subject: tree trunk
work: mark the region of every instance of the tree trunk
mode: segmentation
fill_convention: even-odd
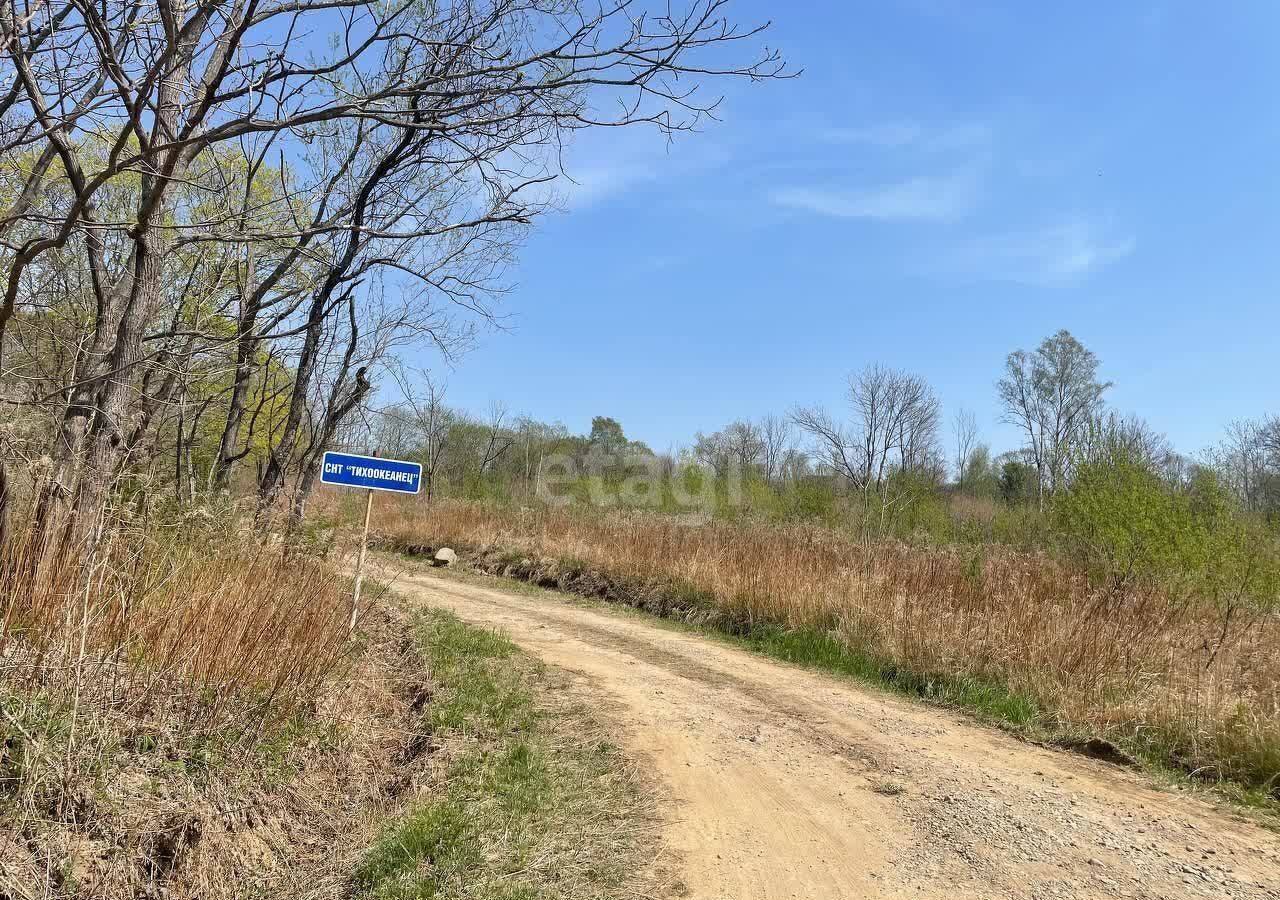
[[[304,341],[295,374],[286,421],[279,441],[270,453],[259,486],[260,517],[277,500],[282,489],[286,470],[296,444],[307,399],[307,391],[315,369],[325,315],[327,292],[322,289],[315,296],[309,309]]]
[[[315,486],[322,458],[338,428],[350,413],[360,405],[373,387],[366,375],[366,369],[362,368],[356,372],[355,384],[349,396],[338,403],[338,388],[345,380],[347,368],[355,345],[354,334],[344,361],[343,371],[335,385],[319,436],[304,460],[297,488],[295,492],[291,511],[290,528],[296,527],[303,519],[307,502]]]
[[[122,461],[129,448],[126,427],[133,397],[132,376],[141,358],[142,340],[147,323],[161,295],[163,259],[170,242],[164,227],[168,189],[183,173],[186,161],[182,150],[175,149],[166,153],[157,169],[142,177],[132,253],[128,264],[98,310],[92,349],[82,357],[84,375],[68,404],[55,458],[56,481],[51,479],[51,489],[74,498],[74,523],[77,528],[100,522]],[[176,141],[195,39],[203,28],[194,27],[174,36],[178,42],[168,48],[171,65],[163,74],[157,96],[152,140]],[[186,4],[179,1],[172,12],[178,21],[185,17]],[[100,527],[90,530],[90,554],[102,531]]]
[[[235,462],[240,458],[237,449],[240,428],[246,409],[246,402],[253,371],[253,358],[257,345],[257,339],[253,332],[256,325],[257,309],[246,311],[246,320],[242,320],[237,347],[233,382],[229,407],[222,431],[213,472],[213,489],[220,492],[228,492]]]
[[[123,452],[127,447],[123,427],[129,414],[132,396],[131,379],[140,357],[141,343],[147,319],[160,292],[162,263],[158,245],[163,246],[164,239],[154,224],[145,225],[135,253],[135,266],[111,353],[107,357],[106,369],[87,437],[84,470],[76,491],[75,511],[77,522],[94,521],[105,507],[108,493],[115,481]]]

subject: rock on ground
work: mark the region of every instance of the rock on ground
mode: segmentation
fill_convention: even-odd
[[[457,554],[453,549],[445,547],[438,550],[433,557],[433,565],[437,567],[447,567],[457,562]]]

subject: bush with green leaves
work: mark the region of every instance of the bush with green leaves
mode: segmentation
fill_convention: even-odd
[[[1230,622],[1241,613],[1256,615],[1275,608],[1280,579],[1280,541],[1264,524],[1241,511],[1231,493],[1211,471],[1199,470],[1186,486],[1170,485],[1141,460],[1124,456],[1080,464],[1070,489],[1056,499],[1053,518],[1064,539],[1094,577],[1105,585],[1114,597],[1141,583],[1160,586],[1175,602],[1210,602],[1223,611],[1224,639]]]

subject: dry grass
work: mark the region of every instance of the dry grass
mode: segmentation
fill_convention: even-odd
[[[333,564],[318,554],[287,553],[280,544],[255,537],[242,518],[199,510],[167,529],[116,523],[89,559],[69,540],[41,545],[30,530],[14,533],[0,547],[0,897],[333,897],[350,895],[352,866],[385,815],[399,807],[403,787],[426,765],[405,755],[415,735],[425,675],[418,655],[405,650],[407,624],[372,596],[356,642],[347,635],[349,588]]]
[[[48,863],[42,880],[54,896],[75,896],[72,873],[55,868],[81,857],[96,860],[95,879],[111,861],[136,856],[124,869],[147,881],[170,876],[163,859],[179,852],[184,833],[165,810],[185,791],[189,810],[218,794],[217,784],[251,775],[255,784],[286,753],[290,742],[321,726],[316,707],[348,660],[347,603],[341,578],[325,562],[289,557],[228,522],[203,516],[165,530],[119,524],[103,533],[94,552],[86,553],[81,536],[42,540],[30,527],[8,535],[0,546],[0,837],[25,836],[23,845]],[[115,824],[123,830],[116,850],[97,849],[98,836],[114,833]]]
[[[236,530],[206,530],[190,525],[165,534],[155,530],[117,528],[102,539],[91,559],[75,541],[41,542],[31,530],[12,536],[0,548],[0,682],[13,698],[37,697],[69,714],[73,730],[76,716],[98,709],[121,713],[133,709],[170,717],[192,738],[227,737],[230,725],[237,739],[252,742],[261,729],[309,700],[342,657],[347,635],[347,602],[331,565],[292,556]]]
[[[0,804],[0,897],[82,900],[122,900],[139,897],[200,898],[206,900],[270,897],[316,900],[351,896],[353,867],[388,816],[398,814],[417,784],[427,781],[432,757],[415,749],[427,747],[420,708],[429,682],[420,657],[409,645],[406,616],[370,591],[370,602],[345,677],[329,679],[314,698],[317,708],[280,729],[268,729],[257,747],[240,746],[218,759],[161,720],[135,709],[132,716],[105,714],[97,707],[83,711],[74,761],[79,769],[65,787],[61,775],[64,757],[32,809]],[[98,768],[88,768],[96,752]],[[67,746],[52,748],[61,757]]]
[[[996,684],[1035,705],[1037,724],[1059,735],[1099,734],[1161,762],[1208,778],[1235,781],[1275,796],[1280,784],[1280,624],[1272,615],[1229,630],[1225,644],[1219,640],[1223,622],[1216,608],[1169,601],[1157,588],[1136,586],[1119,595],[1095,590],[1081,573],[1058,560],[992,545],[979,548],[916,547],[896,542],[863,542],[833,529],[798,525],[686,524],[659,516],[574,509],[523,509],[448,502],[429,507],[417,500],[386,504],[378,513],[379,530],[398,543],[497,548],[596,568],[627,580],[660,581],[704,597],[744,629],[774,625],[832,635],[851,651],[929,679],[971,679]]]

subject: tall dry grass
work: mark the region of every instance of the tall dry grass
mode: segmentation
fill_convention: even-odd
[[[68,532],[44,541],[29,527],[7,535],[0,547],[0,707],[8,730],[17,729],[38,749],[54,735],[68,747],[43,748],[52,756],[68,755],[81,733],[109,720],[143,721],[180,736],[187,745],[212,742],[227,746],[250,747],[273,727],[314,702],[317,692],[343,660],[347,643],[347,600],[334,569],[324,562],[287,554],[224,522],[219,528],[199,519],[164,529],[119,525],[106,529],[93,554],[86,556],[85,543]]]
[[[971,548],[914,546],[892,541],[868,542],[819,526],[712,523],[691,525],[657,515],[612,513],[576,508],[519,508],[452,502],[406,501],[386,504],[378,514],[379,530],[398,543],[493,547],[587,565],[626,579],[663,580],[703,594],[740,624],[817,630],[836,637],[851,650],[928,677],[977,679],[1001,685],[1039,708],[1038,724],[1062,735],[1102,735],[1182,769],[1280,794],[1280,623],[1271,615],[1228,626],[1224,641],[1222,616],[1210,605],[1171,600],[1153,585],[1131,585],[1122,594],[1093,587],[1080,571],[1057,559],[994,545]]]

